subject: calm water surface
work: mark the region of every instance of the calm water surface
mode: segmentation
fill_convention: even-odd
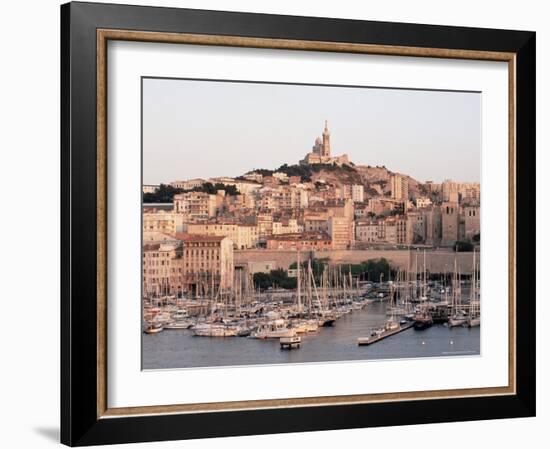
[[[278,340],[261,340],[242,337],[219,338],[195,337],[190,330],[166,330],[158,334],[143,334],[143,369],[179,368],[313,362],[406,358],[467,355],[480,355],[480,328],[447,327],[442,325],[435,325],[428,329],[420,331],[409,329],[369,346],[357,346],[357,337],[368,336],[371,329],[381,326],[386,319],[385,311],[386,303],[373,303],[358,311],[354,311],[337,320],[333,327],[321,328],[315,333],[301,334],[302,341],[300,350],[281,350]]]

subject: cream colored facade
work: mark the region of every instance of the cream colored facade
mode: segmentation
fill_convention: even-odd
[[[180,242],[168,242],[164,243],[151,243],[143,245],[143,262],[142,266],[143,282],[143,295],[146,297],[157,297],[167,295],[180,294],[183,288],[182,277],[183,269],[182,246]]]
[[[242,194],[252,194],[258,190],[262,188],[262,184],[257,183],[252,181],[238,180],[233,178],[227,177],[220,177],[216,178],[210,178],[209,181],[213,184],[220,184],[233,186]]]
[[[217,294],[221,292],[230,291],[233,287],[234,257],[233,242],[227,237],[221,236],[193,235],[186,233],[178,233],[175,237],[183,242],[182,255],[183,253],[182,282],[184,291],[191,295]]]
[[[400,174],[393,174],[390,178],[391,195],[393,199],[404,201],[408,200],[408,194],[409,196],[408,187],[408,178]]]
[[[281,222],[273,222],[272,229],[272,235],[290,234],[299,233],[299,227],[298,223],[296,219],[291,219]]]
[[[256,221],[258,229],[259,238],[263,240],[267,237],[272,235],[273,227],[273,218],[272,214],[265,213],[261,213],[256,216]]]
[[[264,188],[258,192],[259,198],[257,201],[262,209],[278,210],[301,209],[308,207],[309,202],[307,190],[293,186],[280,186],[276,188]]]
[[[353,202],[363,202],[364,200],[364,186],[362,185],[352,185],[351,188],[351,198]]]
[[[214,217],[216,214],[217,199],[218,195],[213,195],[202,192],[187,192],[185,193],[174,195],[174,210],[175,212],[183,215],[186,219],[195,220],[205,220]]]
[[[213,223],[189,223],[187,226],[187,232],[192,235],[224,236],[229,238],[233,242],[235,249],[248,249],[257,247],[259,240],[258,226],[254,225],[229,223]]]
[[[379,225],[378,221],[374,220],[358,220],[355,225],[355,236],[357,241],[362,242],[366,242],[371,243],[379,241]]]
[[[143,185],[142,188],[142,193],[154,193],[159,187],[159,185]]]
[[[332,249],[347,249],[352,247],[354,242],[354,224],[353,220],[347,217],[338,217],[334,216],[329,218],[328,223],[328,234],[332,243]]]
[[[183,189],[184,190],[189,190],[200,187],[207,182],[203,179],[199,178],[195,178],[195,179],[176,181],[171,182],[170,185],[175,188]]]
[[[250,172],[252,173],[248,173],[243,176],[246,179],[250,181],[255,181],[253,182],[261,183],[263,179],[263,175],[259,173],[255,172]]]
[[[181,232],[183,224],[183,216],[172,211],[156,210],[144,211],[143,216],[143,232],[156,232],[171,235],[173,235],[177,232]]]
[[[282,182],[288,181],[288,176],[286,173],[282,172],[274,172],[272,175],[272,176],[280,181],[284,181]]]

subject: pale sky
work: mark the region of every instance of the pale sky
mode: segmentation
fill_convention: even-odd
[[[256,168],[274,169],[285,163],[295,164],[310,151],[316,137],[321,135],[325,119],[330,123],[332,155],[347,154],[352,162],[359,165],[385,165],[389,170],[407,174],[420,181],[432,180],[436,183],[448,178],[464,182],[480,182],[481,118],[481,97],[480,93],[385,89],[362,87],[341,87],[160,79],[145,78],[143,84],[143,184],[156,184],[198,177],[237,176]]]

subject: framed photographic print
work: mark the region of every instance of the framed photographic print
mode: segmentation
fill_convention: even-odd
[[[62,100],[62,329],[62,443],[85,445],[534,416],[535,402],[535,32],[514,31],[71,2],[61,7]]]

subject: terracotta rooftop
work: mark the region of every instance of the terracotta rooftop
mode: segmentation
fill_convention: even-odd
[[[143,245],[143,251],[154,251],[159,249],[160,248],[160,244],[156,243],[151,243],[153,244],[147,244]]]
[[[184,242],[219,242],[228,237],[226,236],[220,236],[208,235],[196,234],[180,233],[176,233],[176,239],[180,240]]]

